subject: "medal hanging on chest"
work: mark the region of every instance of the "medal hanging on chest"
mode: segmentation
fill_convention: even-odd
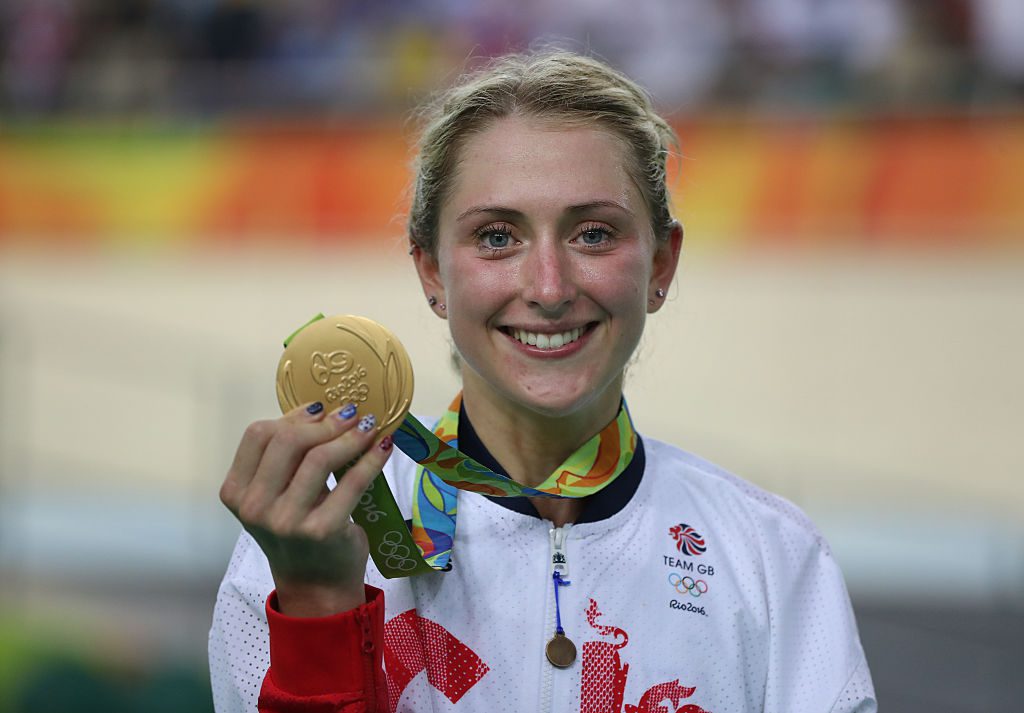
[[[554,588],[556,615],[556,633],[548,642],[545,648],[545,653],[548,660],[553,666],[560,668],[568,668],[576,660],[577,650],[575,644],[566,636],[560,620],[559,590],[560,586],[568,586],[570,582],[562,578],[560,573],[557,569],[552,576]]]

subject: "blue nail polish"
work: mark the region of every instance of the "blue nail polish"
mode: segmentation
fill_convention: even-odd
[[[306,410],[308,414],[313,415],[318,414],[323,411],[323,404],[318,401],[307,406]]]
[[[350,403],[343,408],[338,412],[338,417],[342,419],[350,419],[357,413],[357,408],[354,404]]]
[[[374,414],[370,414],[363,417],[359,422],[357,426],[358,430],[365,432],[370,432],[376,425],[376,420]]]

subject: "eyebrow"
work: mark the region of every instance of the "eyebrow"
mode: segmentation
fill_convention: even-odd
[[[471,207],[457,216],[456,222],[460,222],[469,217],[483,213],[509,216],[514,218],[524,216],[520,210],[498,205],[484,205]],[[632,211],[620,203],[609,200],[595,200],[570,206],[566,209],[567,213],[574,214],[584,212],[596,208],[612,208],[623,212],[630,216],[634,215]]]

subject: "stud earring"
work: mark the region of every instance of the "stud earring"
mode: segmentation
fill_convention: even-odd
[[[657,288],[655,292],[656,296],[660,299],[664,298],[666,293],[665,292],[662,288]]]
[[[428,299],[428,305],[432,307],[436,305],[437,301],[436,297],[432,296],[431,295]]]
[[[439,310],[444,311],[446,310],[446,306],[444,303],[440,303],[438,306]]]

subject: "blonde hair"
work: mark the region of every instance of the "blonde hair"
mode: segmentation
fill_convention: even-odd
[[[646,92],[624,75],[596,59],[562,50],[502,56],[481,70],[467,76],[426,109],[426,124],[419,141],[408,226],[409,240],[432,255],[436,251],[439,215],[443,202],[447,199],[456,171],[459,151],[468,137],[483,130],[502,117],[521,116],[601,127],[624,141],[630,158],[628,169],[646,203],[656,239],[666,239],[674,223],[669,210],[665,168],[670,150],[678,146],[677,136],[665,120],[655,112]]]

